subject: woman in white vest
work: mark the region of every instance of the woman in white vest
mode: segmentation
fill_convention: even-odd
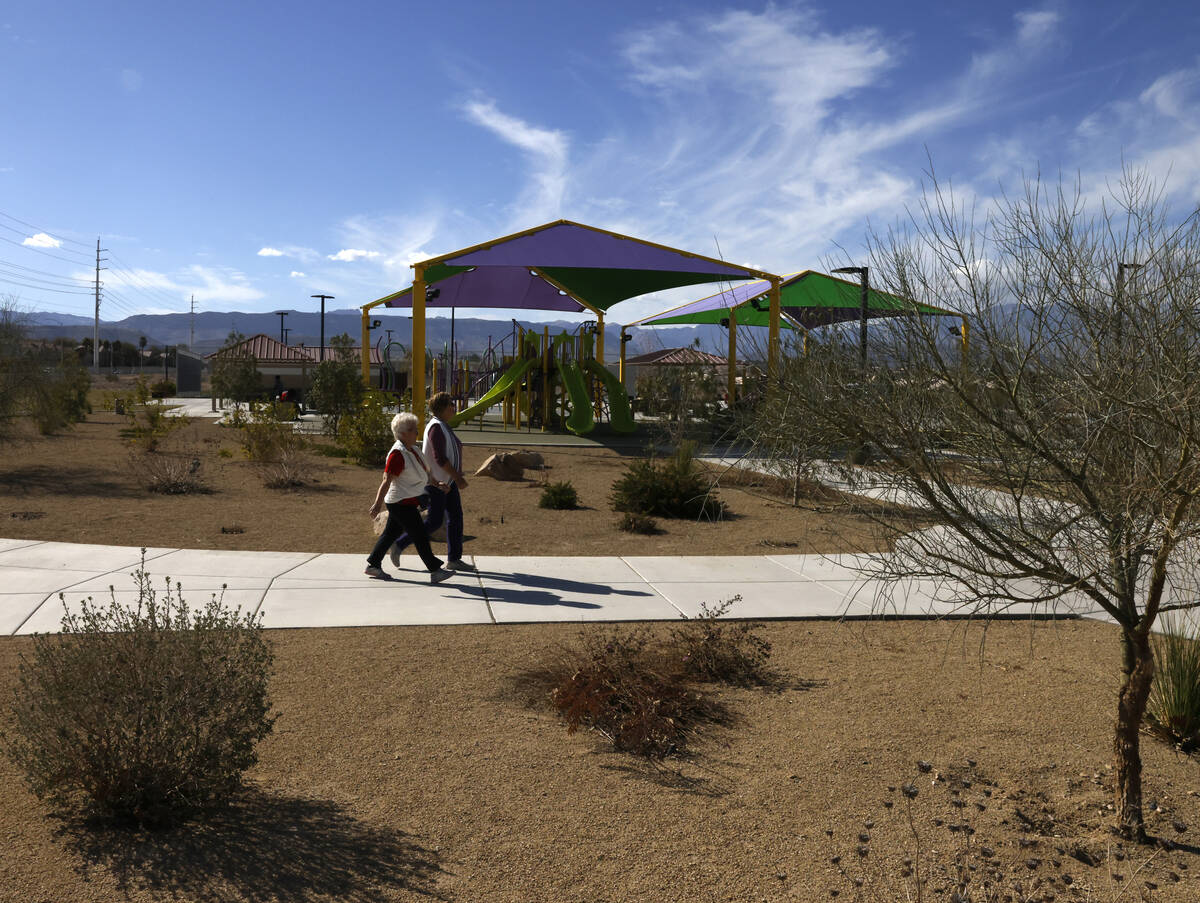
[[[422,449],[434,479],[429,488],[430,504],[423,526],[426,534],[433,534],[446,520],[447,560],[445,567],[451,570],[475,570],[474,566],[462,560],[464,522],[460,491],[468,486],[463,470],[463,445],[447,423],[455,412],[454,400],[448,393],[439,392],[430,399],[429,408],[432,416],[425,429]],[[407,533],[397,539],[391,550],[391,562],[398,568],[401,552],[412,540]]]
[[[374,518],[386,504],[388,515],[387,523],[367,560],[366,575],[378,579],[388,579],[381,566],[383,557],[399,536],[405,534],[410,537],[430,574],[430,583],[437,584],[451,576],[453,572],[443,568],[443,562],[433,554],[428,536],[422,523],[418,505],[420,496],[425,493],[427,486],[444,489],[445,485],[438,486],[423,455],[415,446],[419,420],[410,412],[401,412],[392,419],[391,428],[396,441],[387,457],[383,478],[369,512]]]

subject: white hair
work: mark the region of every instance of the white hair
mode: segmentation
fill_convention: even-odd
[[[397,440],[400,438],[401,433],[417,429],[419,422],[415,414],[408,412],[402,412],[395,415],[391,422],[391,429],[394,436]]]

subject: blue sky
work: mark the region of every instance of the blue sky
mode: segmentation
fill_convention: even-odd
[[[940,176],[986,200],[1032,173],[1077,175],[1095,193],[1128,162],[1163,180],[1180,209],[1200,202],[1200,9],[1194,2],[1003,4],[893,3],[462,3],[65,3],[8,5],[0,21],[0,290],[27,308],[91,315],[90,277],[96,237],[110,250],[102,317],[186,310],[193,294],[199,310],[315,309],[314,292],[333,294],[330,308],[355,307],[411,283],[411,262],[555,219],[570,218],[779,273],[821,267],[840,246],[853,257],[868,223],[886,227],[918,198],[930,154]],[[627,323],[688,298],[673,295],[630,300],[612,310],[612,321]]]

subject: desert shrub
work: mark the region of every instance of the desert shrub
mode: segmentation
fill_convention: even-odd
[[[602,632],[584,633],[579,648],[568,654],[549,695],[571,734],[583,726],[594,730],[610,741],[614,748],[650,758],[658,758],[684,751],[692,725],[706,718],[711,709],[703,696],[687,684],[651,646],[645,628],[608,628]]]
[[[570,481],[548,483],[543,489],[539,501],[539,507],[556,510],[575,509],[578,505],[578,493]]]
[[[1155,674],[1146,712],[1146,720],[1152,731],[1170,742],[1179,744],[1189,750],[1200,747],[1200,636],[1186,628],[1186,622],[1178,619],[1167,621],[1165,632],[1154,639]]]
[[[130,465],[139,482],[152,492],[167,494],[190,494],[208,492],[209,488],[201,473],[202,462],[199,456],[192,451],[167,452],[138,450],[130,455]]]
[[[40,433],[46,435],[77,422],[82,422],[91,411],[88,395],[91,385],[91,379],[87,370],[75,362],[67,361],[42,371],[41,377],[30,385],[28,397],[29,413]]]
[[[621,531],[644,535],[654,535],[662,532],[654,519],[646,515],[630,512],[625,512],[618,518],[617,527]]]
[[[322,414],[326,435],[338,437],[341,419],[357,410],[367,389],[363,386],[360,363],[355,355],[352,341],[347,334],[331,339],[332,357],[320,362],[313,371],[311,383],[307,393],[307,404]]]
[[[613,509],[619,512],[628,512],[655,517],[719,520],[725,512],[725,506],[717,497],[706,476],[694,457],[694,444],[682,442],[675,454],[659,463],[652,457],[637,459],[629,464],[624,474],[614,483],[610,499]]]
[[[681,666],[686,674],[697,679],[739,685],[763,685],[771,679],[767,667],[772,645],[758,633],[762,624],[745,621],[720,620],[743,597],[736,595],[713,606],[702,602],[698,616],[691,618],[684,615],[683,623],[672,628],[670,632],[673,650],[680,656]]]
[[[169,413],[171,409],[160,401],[150,401],[143,403],[128,403],[124,409],[128,425],[120,431],[120,435],[147,451],[153,451],[158,448],[160,442],[172,432],[189,424],[188,418],[180,416],[173,416]]]
[[[31,659],[22,656],[12,702],[12,729],[3,738],[4,747],[39,798],[95,815],[150,825],[166,823],[205,804],[219,801],[239,786],[242,774],[256,762],[255,744],[271,732],[275,718],[267,693],[273,657],[258,617],[227,608],[216,595],[200,610],[190,610],[177,585],[158,597],[145,570],[144,562],[133,575],[138,593],[137,603],[97,605],[90,598],[77,613],[65,613],[60,634],[35,636]]]
[[[389,408],[391,399],[383,393],[369,390],[355,406],[339,418],[336,433],[338,444],[355,463],[366,466],[376,466],[382,463],[395,440],[390,428],[392,414]]]
[[[292,405],[285,403],[251,403],[248,416],[241,428],[243,453],[255,466],[266,488],[285,489],[303,485],[307,467],[304,454],[305,441],[291,423]]]
[[[177,387],[174,381],[167,379],[162,379],[150,385],[149,390],[152,398],[164,398],[176,395]]]
[[[246,403],[263,395],[262,377],[257,368],[257,358],[242,345],[246,338],[234,330],[230,333],[224,345],[213,359],[210,382],[213,395],[217,398]]]

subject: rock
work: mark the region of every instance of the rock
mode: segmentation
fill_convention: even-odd
[[[512,453],[508,456],[523,467],[528,468],[542,467],[544,464],[544,460],[541,454],[533,451],[523,450],[519,452]]]
[[[478,476],[488,476],[501,481],[518,481],[523,479],[523,466],[514,459],[514,455],[510,453],[496,453],[487,458],[474,474]]]

